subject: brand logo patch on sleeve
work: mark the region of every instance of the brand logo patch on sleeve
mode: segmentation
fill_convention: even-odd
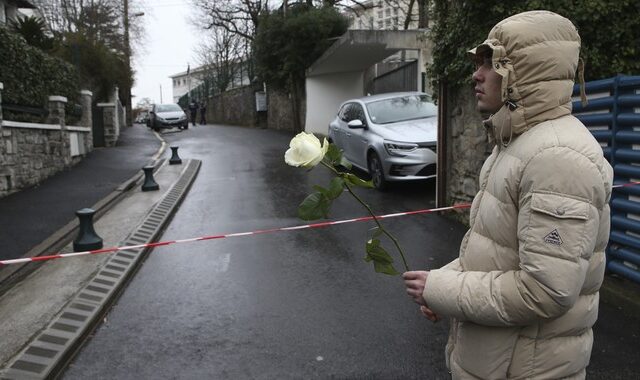
[[[552,231],[544,237],[544,241],[547,243],[557,245],[561,245],[563,242],[557,230],[558,229],[555,229]]]

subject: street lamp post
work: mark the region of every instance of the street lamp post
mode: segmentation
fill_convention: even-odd
[[[129,72],[132,72],[131,65],[131,50],[129,34],[129,0],[123,0],[123,6],[124,10],[123,12],[124,40],[124,44],[126,64]],[[126,122],[127,126],[132,126],[132,104],[131,87],[130,83],[127,87],[126,92],[125,106],[126,112]],[[144,15],[144,12],[139,12],[131,15],[131,17],[139,17]]]

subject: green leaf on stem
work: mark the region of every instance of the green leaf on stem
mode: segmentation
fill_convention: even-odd
[[[328,150],[325,156],[333,166],[337,166],[341,162],[342,158],[342,153],[338,147],[334,144],[332,142],[329,146]]]
[[[315,185],[311,187],[318,192],[329,198],[329,190],[318,185]]]
[[[343,157],[342,157],[339,162],[339,166],[341,166],[348,170],[350,170],[352,169],[352,165],[348,160]]]
[[[349,184],[361,187],[369,188],[373,188],[374,186],[372,181],[366,181],[361,179],[355,175],[351,173],[345,173],[344,172],[343,177]]]
[[[328,194],[326,194],[329,199],[333,200],[339,197],[344,191],[344,181],[341,177],[336,177],[331,180],[328,191]]]
[[[328,218],[328,214],[331,203],[331,200],[321,192],[314,192],[305,198],[298,208],[298,215],[300,219],[307,220],[314,220],[324,218]]]
[[[375,272],[380,273],[391,275],[396,275],[401,274],[392,266],[393,259],[387,252],[380,244],[380,240],[375,238],[370,240],[366,243],[366,250],[367,254],[364,259],[367,263],[373,261],[374,267]]]
[[[379,237],[384,233],[382,229],[378,227],[374,227],[373,230],[375,230],[372,236],[373,236],[373,239],[375,239]]]

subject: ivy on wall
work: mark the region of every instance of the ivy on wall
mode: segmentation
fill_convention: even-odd
[[[67,114],[75,112],[73,108],[79,97],[79,81],[77,72],[73,66],[58,58],[52,57],[35,47],[28,45],[22,37],[0,27],[0,80],[3,84],[2,97],[2,103],[39,108],[46,107],[48,96],[53,95],[67,96]],[[40,121],[21,114],[14,115],[10,112],[3,111],[4,119],[31,121]]]
[[[585,77],[587,81],[606,78],[621,74],[636,75],[640,73],[640,2],[636,0],[487,0],[481,1],[449,0],[434,0],[433,15],[434,27],[431,35],[434,43],[433,62],[427,69],[435,89],[440,81],[446,79],[450,87],[457,88],[468,85],[471,81],[472,65],[466,56],[466,51],[484,41],[491,28],[502,19],[523,11],[544,9],[558,13],[571,20],[578,29],[582,42],[581,55],[586,63]]]

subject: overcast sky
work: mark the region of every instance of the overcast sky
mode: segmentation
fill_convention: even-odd
[[[167,103],[172,102],[172,83],[168,76],[187,70],[187,63],[190,63],[192,68],[196,65],[194,50],[198,43],[197,38],[199,34],[195,28],[189,25],[189,19],[192,9],[188,0],[145,0],[144,16],[133,18],[132,22],[144,22],[146,31],[144,52],[137,51],[133,59],[133,66],[135,71],[135,83],[131,93],[135,96],[132,101],[134,106],[140,100],[145,97],[149,97],[155,102],[160,102],[160,84],[162,88],[162,102]],[[137,0],[130,0],[131,4]]]

